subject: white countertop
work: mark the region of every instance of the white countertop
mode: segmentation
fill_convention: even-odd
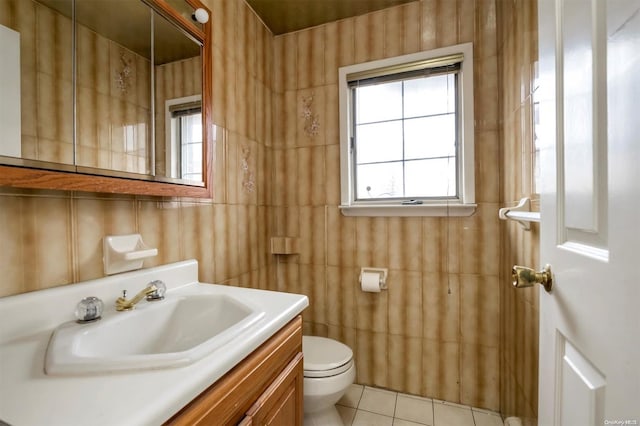
[[[197,261],[186,261],[160,267],[141,270],[77,284],[15,296],[0,298],[0,419],[13,426],[44,425],[109,425],[160,425],[216,381],[308,306],[307,296],[201,283],[197,283]],[[105,316],[114,313],[113,304],[123,288],[133,295],[153,279],[162,279],[168,286],[167,296],[203,291],[209,294],[227,294],[261,307],[265,312],[263,319],[230,343],[186,367],[107,374],[97,374],[81,376],[50,376],[43,373],[46,349],[53,329],[62,323],[73,319],[73,312],[78,301],[87,296],[99,296],[105,303]]]

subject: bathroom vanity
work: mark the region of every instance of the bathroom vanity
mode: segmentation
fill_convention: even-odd
[[[297,317],[215,384],[200,395],[171,419],[167,424],[188,426],[197,425],[279,425],[286,426],[303,424],[303,371],[302,348],[302,318]]]
[[[301,313],[308,305],[307,296],[236,287],[198,283],[197,261],[185,261],[65,286],[0,299],[0,388],[0,420],[13,425],[141,425],[302,424],[303,379]],[[116,300],[126,289],[130,295],[141,291],[151,280],[163,280],[167,288],[165,300],[157,302],[140,301],[132,311],[118,313],[115,309]],[[96,296],[104,302],[103,318],[91,324],[75,324],[74,313],[75,305],[86,296]]]

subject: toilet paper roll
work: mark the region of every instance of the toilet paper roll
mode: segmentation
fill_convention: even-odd
[[[361,287],[362,291],[367,292],[372,292],[379,293],[381,289],[380,288],[380,274],[376,272],[363,272],[361,275]]]

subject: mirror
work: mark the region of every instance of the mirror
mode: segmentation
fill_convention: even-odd
[[[71,0],[58,1],[55,10],[32,1],[6,0],[0,3],[0,44],[4,62],[0,77],[2,88],[0,99],[3,121],[0,132],[0,155],[28,160],[40,160],[45,167],[55,167],[64,170],[71,170],[64,165],[74,165],[73,128],[73,69],[72,51],[73,24],[66,16],[71,16],[73,8]]]
[[[14,186],[165,195],[210,196],[208,160],[210,120],[206,87],[210,87],[209,54],[210,24],[197,22],[190,17],[196,9],[202,7],[198,0],[119,0],[0,0],[0,56],[9,59],[9,66],[0,70],[0,163],[11,167],[0,166],[0,184]],[[109,184],[109,178],[96,178],[91,183],[91,175],[117,178],[117,189]],[[72,187],[59,186],[61,179],[73,183]],[[39,177],[37,182],[25,182],[34,176]]]
[[[156,13],[154,19],[155,53],[154,57],[155,83],[155,174],[174,178],[195,181],[202,181],[202,66],[200,46],[182,32]]]

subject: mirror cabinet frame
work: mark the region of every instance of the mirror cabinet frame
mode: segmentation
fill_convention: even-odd
[[[203,145],[203,185],[195,185],[122,177],[116,177],[76,172],[58,171],[9,165],[0,165],[0,186],[19,188],[44,189],[122,194],[180,197],[213,198],[213,144],[212,133],[213,129],[212,112],[212,12],[198,0],[183,0],[194,9],[203,8],[209,15],[209,20],[199,28],[179,13],[165,0],[141,0],[202,44],[202,95]],[[155,117],[152,117],[152,126],[155,121]]]

